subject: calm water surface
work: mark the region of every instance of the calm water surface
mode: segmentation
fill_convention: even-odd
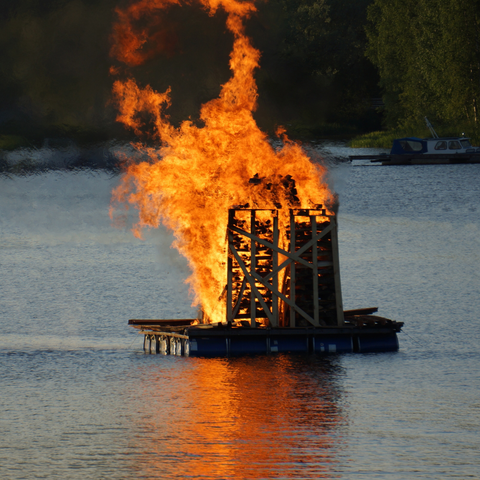
[[[195,315],[183,281],[189,273],[185,262],[169,246],[171,237],[164,231],[149,232],[145,241],[136,240],[128,231],[112,229],[108,215],[110,192],[119,180],[104,173],[51,173],[35,176],[0,180],[0,479],[46,478],[51,479],[133,479],[137,478],[248,479],[380,478],[395,479],[480,478],[480,297],[480,165],[457,165],[392,167],[334,166],[331,176],[340,199],[339,232],[343,290],[345,308],[378,306],[380,315],[406,322],[398,353],[330,356],[274,356],[225,359],[176,358],[143,354],[141,337],[126,326],[128,318],[180,318]]]

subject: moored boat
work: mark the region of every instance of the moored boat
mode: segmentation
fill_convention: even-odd
[[[470,142],[470,139],[464,136],[454,137],[439,137],[426,117],[425,118],[427,125],[432,133],[432,138],[427,138],[407,137],[394,140],[391,150],[389,154],[373,155],[357,155],[349,156],[350,160],[368,160],[372,163],[379,163],[385,165],[449,164],[480,163],[480,148],[473,147]]]

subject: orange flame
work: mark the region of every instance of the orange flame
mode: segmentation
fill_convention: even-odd
[[[212,16],[221,5],[228,14],[227,27],[234,35],[234,43],[230,58],[231,78],[222,88],[219,98],[210,101],[202,106],[200,116],[205,125],[202,129],[185,120],[178,128],[173,127],[163,113],[170,104],[170,87],[165,93],[158,93],[149,86],[141,89],[133,79],[114,81],[113,92],[119,109],[118,120],[139,134],[145,126],[141,114],[151,115],[154,123],[154,137],[162,145],[157,149],[147,148],[151,161],[128,165],[119,186],[113,191],[113,204],[135,205],[139,212],[139,222],[134,228],[134,234],[140,237],[144,227],[158,227],[161,222],[173,231],[176,239],[173,246],[188,259],[192,272],[188,280],[194,294],[194,305],[201,303],[204,312],[211,322],[225,321],[225,302],[219,301],[226,283],[226,228],[228,217],[228,209],[236,205],[249,204],[250,208],[276,208],[282,204],[286,223],[289,207],[315,208],[316,204],[327,202],[332,193],[323,179],[326,172],[324,167],[314,164],[299,145],[288,140],[283,129],[278,129],[278,135],[283,135],[284,146],[277,149],[270,144],[266,135],[257,126],[252,114],[256,107],[258,93],[253,73],[258,66],[260,54],[245,35],[243,21],[256,10],[252,2],[233,0],[199,0]],[[180,0],[142,0],[123,10],[117,10],[119,21],[114,30],[117,41],[111,53],[128,65],[137,65],[165,47],[157,44],[144,49],[145,43],[159,41],[159,35],[148,36],[145,28],[136,31],[132,22],[148,14],[152,15],[172,4],[178,4]],[[295,196],[282,187],[288,174],[295,178],[296,184]],[[253,183],[248,182],[255,174],[258,180]],[[151,24],[159,25],[158,21],[151,20]]]

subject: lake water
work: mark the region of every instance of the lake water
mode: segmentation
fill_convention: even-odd
[[[185,358],[143,354],[141,337],[126,325],[129,318],[181,318],[195,315],[183,281],[189,273],[185,261],[169,248],[171,237],[164,231],[151,231],[144,242],[134,239],[130,232],[111,228],[108,213],[110,193],[119,178],[105,173],[53,173],[0,179],[0,479],[46,478],[51,479],[187,479],[360,479],[480,479],[480,165],[398,166],[355,166],[343,164],[333,166],[331,176],[340,200],[339,221],[340,259],[345,309],[378,306],[380,315],[405,322],[398,353],[319,356],[278,355],[225,359]],[[341,145],[323,144],[316,149],[342,157],[348,149]]]

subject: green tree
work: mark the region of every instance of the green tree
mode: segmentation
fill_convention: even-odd
[[[371,64],[364,56],[367,41],[365,30],[367,19],[367,7],[373,0],[358,0],[354,2],[347,0],[282,0],[287,22],[283,44],[283,52],[287,58],[293,59],[302,75],[308,75],[320,79],[324,86],[330,84],[336,99],[332,117],[339,116],[347,117],[364,115],[370,109],[369,97],[376,96],[378,77]]]
[[[469,124],[476,131],[479,120],[478,101],[480,90],[480,38],[479,34],[480,4],[475,0],[414,0],[375,0],[368,10],[368,21],[367,33],[368,39],[367,56],[378,68],[385,106],[387,126],[407,129],[418,128],[425,115],[444,127]]]

